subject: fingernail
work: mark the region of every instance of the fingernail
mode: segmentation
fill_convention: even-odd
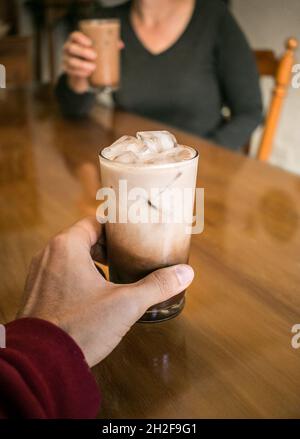
[[[194,272],[192,268],[188,265],[181,264],[183,265],[178,265],[176,268],[176,274],[180,285],[185,285],[189,283],[193,280],[194,274]]]

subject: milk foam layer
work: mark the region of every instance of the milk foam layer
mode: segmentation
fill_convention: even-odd
[[[175,136],[167,131],[147,131],[143,132],[137,132],[136,137],[130,136],[123,136],[115,142],[109,147],[103,149],[101,154],[104,157],[115,162],[131,164],[163,164],[167,163],[180,162],[191,159],[196,156],[196,151],[192,148],[178,144]]]

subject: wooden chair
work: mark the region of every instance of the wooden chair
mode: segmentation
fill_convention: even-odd
[[[289,38],[286,43],[286,50],[282,57],[277,59],[273,51],[265,50],[255,52],[256,59],[259,73],[262,76],[270,76],[274,78],[275,83],[273,91],[273,95],[269,109],[266,118],[262,137],[256,157],[260,160],[266,161],[269,157],[272,150],[273,142],[280,116],[285,96],[289,87],[292,75],[292,68],[295,62],[295,57],[294,53],[298,45],[298,41],[294,38]]]

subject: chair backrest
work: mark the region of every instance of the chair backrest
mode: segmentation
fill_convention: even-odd
[[[294,53],[298,45],[298,41],[294,38],[289,38],[286,43],[286,50],[281,58],[277,59],[274,52],[267,50],[259,51],[255,51],[255,55],[259,73],[262,76],[272,76],[275,80],[275,85],[273,91],[273,95],[269,109],[266,117],[264,130],[257,154],[257,158],[261,160],[267,160],[271,152],[274,138],[276,130],[279,120],[284,99],[291,81],[292,72],[292,68],[295,62],[295,57]]]
[[[260,76],[271,76],[276,79],[276,75],[278,68],[279,64],[279,60],[276,57],[274,52],[270,50],[258,50],[254,52],[258,69]]]

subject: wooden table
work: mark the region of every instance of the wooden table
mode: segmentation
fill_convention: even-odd
[[[291,347],[291,327],[300,321],[300,178],[273,167],[211,145],[194,136],[173,130],[179,141],[196,147],[200,151],[199,186],[205,188],[205,232],[192,238],[191,262],[197,277],[188,292],[185,310],[178,318],[161,324],[137,324],[109,357],[93,370],[102,387],[103,403],[100,418],[139,417],[300,417],[300,351]],[[74,122],[62,120],[49,90],[32,89],[25,91],[0,91],[0,268],[1,272],[0,295],[0,321],[13,320],[19,304],[25,277],[31,257],[53,234],[88,213],[95,211],[95,192],[99,185],[98,150],[123,134],[132,134],[138,130],[161,129],[162,125],[123,112],[112,113],[99,107],[89,119]]]

